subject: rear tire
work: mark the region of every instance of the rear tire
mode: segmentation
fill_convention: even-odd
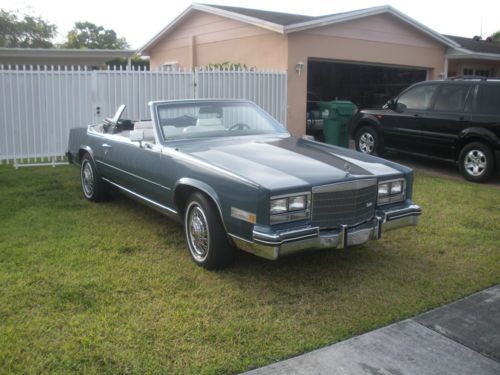
[[[229,265],[233,258],[234,252],[230,244],[218,213],[218,209],[213,202],[200,192],[196,192],[191,195],[187,204],[184,217],[184,229],[189,252],[193,260],[196,264],[209,270],[221,269]]]
[[[379,154],[382,152],[382,149],[378,132],[371,126],[363,126],[356,132],[355,139],[355,146],[357,151],[370,155]]]
[[[479,142],[472,142],[463,147],[460,153],[458,162],[459,164],[460,171],[464,178],[473,182],[484,182],[491,178],[494,170],[494,158],[491,149],[483,143]]]
[[[109,187],[107,183],[102,180],[99,174],[96,169],[93,161],[91,157],[88,153],[85,153],[82,158],[81,165],[80,177],[83,194],[86,199],[91,201],[96,202],[102,201],[107,199]]]

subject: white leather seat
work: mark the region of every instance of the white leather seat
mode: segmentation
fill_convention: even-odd
[[[206,117],[208,118],[199,117],[197,120],[196,124],[197,130],[202,131],[212,131],[225,130],[225,129],[220,118],[214,117]]]
[[[134,124],[134,130],[142,130],[144,136],[143,140],[147,142],[155,142],[155,136],[152,121],[139,121]]]

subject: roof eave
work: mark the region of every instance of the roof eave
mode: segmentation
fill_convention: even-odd
[[[462,48],[458,48],[446,53],[446,58],[450,60],[455,59],[468,59],[489,60],[500,61],[500,54],[491,53],[477,52]]]
[[[143,46],[142,47],[138,49],[138,53],[142,56],[145,52],[147,56],[147,54],[148,50],[156,44],[163,36],[163,35],[176,25],[182,19],[193,9],[193,4],[187,7],[187,8],[165,27],[159,32]]]
[[[55,48],[51,49],[35,48],[0,48],[0,56],[19,57],[31,57],[35,56],[40,57],[52,57],[50,58],[58,57],[62,58],[67,57],[83,57],[87,58],[92,57],[108,57],[112,58],[117,57],[131,57],[137,52],[134,50],[118,50],[96,49],[59,49]]]
[[[256,18],[213,7],[203,4],[193,3],[148,42],[142,47],[138,51],[139,54],[147,54],[150,49],[161,39],[165,36],[165,34],[181,21],[189,13],[194,10],[202,11],[249,24],[275,32],[282,34],[284,34],[284,26]]]
[[[350,12],[346,14],[334,15],[315,20],[298,23],[286,26],[285,29],[285,33],[290,33],[329,25],[337,23],[344,22],[366,17],[384,13],[388,13],[410,24],[429,36],[450,47],[459,47],[460,45],[454,41],[438,33],[417,21],[400,12],[394,8],[388,5],[384,5],[376,7]]]

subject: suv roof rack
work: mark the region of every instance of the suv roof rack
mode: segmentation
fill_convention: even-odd
[[[473,75],[464,75],[460,76],[449,77],[445,80],[452,80],[450,81],[459,80],[471,80],[490,81],[496,81],[500,80],[500,77],[489,77]]]

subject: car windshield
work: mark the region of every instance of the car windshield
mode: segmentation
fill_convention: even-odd
[[[244,102],[204,101],[202,102],[172,103],[158,104],[157,109],[158,120],[165,140],[196,138],[227,137],[247,135],[270,134],[288,134],[282,125],[253,103]]]

